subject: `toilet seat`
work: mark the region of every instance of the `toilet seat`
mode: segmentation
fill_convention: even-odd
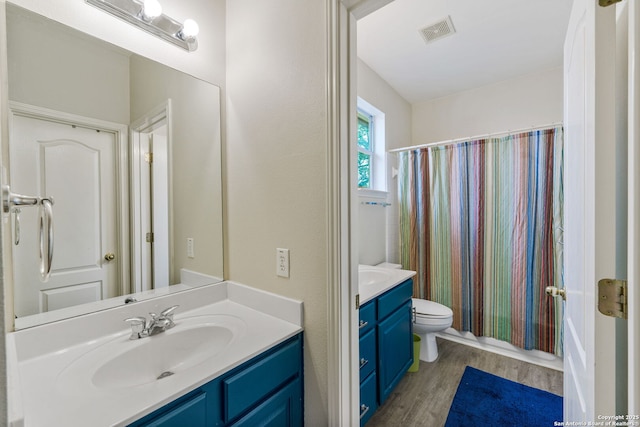
[[[453,316],[453,311],[448,307],[436,302],[422,299],[413,298],[412,303],[417,318],[428,319],[439,319],[448,318]]]

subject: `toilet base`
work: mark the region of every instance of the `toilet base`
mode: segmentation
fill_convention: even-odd
[[[431,362],[435,361],[438,357],[438,350],[436,341],[436,337],[435,333],[430,333],[426,334],[419,334],[421,338],[420,349],[420,361]]]

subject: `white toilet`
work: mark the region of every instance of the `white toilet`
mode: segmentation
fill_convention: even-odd
[[[428,362],[432,362],[436,360],[438,356],[438,352],[435,333],[443,331],[452,325],[453,317],[453,313],[451,309],[439,303],[422,299],[413,298],[412,303],[415,313],[413,321],[413,332],[421,337],[420,350],[420,360]]]

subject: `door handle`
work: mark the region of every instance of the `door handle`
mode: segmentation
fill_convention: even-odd
[[[364,404],[363,403],[360,407],[360,418],[361,420],[368,411],[369,411],[370,407],[371,406],[367,406]]]
[[[14,243],[16,246],[19,245],[20,241],[20,235],[21,231],[20,226],[20,217],[21,209],[19,208],[15,208],[13,212],[14,214]]]
[[[6,185],[2,187],[2,198],[3,212],[8,213],[17,206],[37,206],[39,209],[39,248],[40,270],[41,278],[44,283],[50,279],[52,262],[54,242],[53,225],[53,207],[54,202],[51,197],[39,197],[27,196],[11,192],[10,187]],[[20,241],[20,228],[19,215],[20,211],[17,207],[15,210],[15,218],[16,234],[14,244],[18,245]]]
[[[39,251],[40,261],[40,271],[43,282],[47,282],[50,279],[54,244],[53,223],[53,212],[52,208],[53,202],[50,198],[43,198],[40,203],[39,239],[40,245]]]
[[[106,255],[105,253],[104,259],[107,261],[113,261],[115,258],[115,254],[113,253],[107,253]]]

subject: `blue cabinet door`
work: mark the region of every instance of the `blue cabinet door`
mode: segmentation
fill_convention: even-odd
[[[377,334],[378,340],[378,373],[379,395],[379,405],[384,402],[404,375],[413,362],[413,343],[412,332],[411,301],[408,301],[387,318],[378,324]]]

